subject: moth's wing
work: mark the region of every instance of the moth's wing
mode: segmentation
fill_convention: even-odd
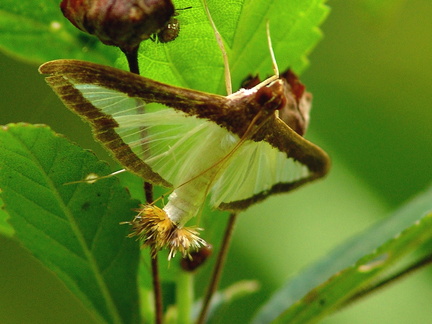
[[[279,120],[273,121],[261,134],[255,134],[254,141],[248,140],[237,146],[240,140],[238,136],[231,133],[210,120],[222,121],[220,116],[225,115],[225,127],[233,118],[230,113],[234,107],[226,97],[171,86],[153,81],[128,72],[87,62],[71,60],[61,60],[46,63],[40,67],[40,73],[49,74],[47,81],[67,106],[91,124],[95,137],[102,142],[127,169],[156,184],[175,187],[205,172],[210,167],[218,170],[213,191],[215,205],[221,208],[233,210],[243,209],[273,193],[287,191],[323,175],[328,171],[328,157],[323,151],[300,136]],[[160,109],[155,103],[161,104],[175,109]],[[264,138],[265,142],[256,138]],[[222,149],[213,150],[217,146]]]
[[[288,159],[285,153],[276,149],[266,142],[255,142],[248,140],[242,145],[229,161],[224,171],[212,189],[212,203],[217,206],[222,203],[227,204],[252,198],[260,194],[264,194],[269,193],[275,184],[288,183],[294,183],[310,176],[310,172],[306,166],[299,162],[292,159]]]
[[[49,84],[69,108],[91,124],[95,137],[102,142],[127,169],[156,184],[171,186],[176,182],[173,175],[177,174],[181,165],[187,162],[189,149],[203,138],[202,132],[206,133],[206,129],[201,129],[203,120],[192,116],[198,115],[206,109],[211,110],[223,109],[227,99],[224,97],[171,86],[153,81],[128,72],[92,63],[73,60],[59,60],[46,63],[40,67],[40,73],[51,74],[46,79]],[[162,109],[154,103],[170,107],[175,109]]]
[[[229,210],[241,210],[273,194],[292,190],[306,183],[323,176],[328,172],[330,160],[325,152],[296,133],[277,117],[266,131],[266,141],[259,141],[247,140],[238,148],[229,160],[212,189],[212,204],[222,209]]]
[[[135,141],[128,141],[133,151],[139,151],[143,138],[148,146],[144,152],[143,161],[162,177],[171,183],[175,187],[182,185],[196,177],[201,177],[206,172],[218,166],[214,164],[223,159],[237,142],[231,142],[227,145],[223,145],[223,138],[229,135],[228,131],[214,123],[170,109],[164,109],[135,116],[123,121],[123,118],[118,118],[119,124],[118,132],[126,139],[130,137],[123,131],[129,129],[136,129],[136,125],[140,125],[145,130],[145,134],[132,134],[140,137]]]

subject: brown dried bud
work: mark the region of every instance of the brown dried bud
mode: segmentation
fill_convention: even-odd
[[[104,44],[117,46],[124,51],[129,52],[138,47],[141,41],[149,38],[152,34],[156,33],[163,28],[174,13],[174,7],[171,0],[63,0],[60,6],[64,15],[69,21],[79,29],[90,34],[97,36]]]
[[[185,258],[182,258],[180,264],[182,269],[186,271],[191,272],[195,270],[199,267],[203,265],[207,259],[211,256],[212,252],[212,246],[210,245],[203,245],[205,246],[201,246],[199,250],[191,252],[189,256]]]
[[[286,81],[288,85],[285,89],[285,95],[287,99],[287,103],[279,112],[279,118],[300,135],[304,136],[309,125],[311,105],[312,103],[312,94],[305,91],[305,87],[294,73],[289,69],[280,75],[281,78]]]

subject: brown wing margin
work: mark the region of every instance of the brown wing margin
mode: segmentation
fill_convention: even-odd
[[[266,140],[273,146],[281,151],[286,153],[288,157],[300,162],[308,167],[311,172],[315,174],[314,179],[322,177],[330,170],[330,159],[326,152],[314,144],[310,142],[295,132],[280,119],[275,119],[271,124],[264,127],[263,131],[266,131],[266,128],[271,128],[271,130],[267,130]]]
[[[127,94],[130,97],[137,97],[148,103],[156,102],[183,112],[187,114],[209,119],[214,115],[225,115],[229,114],[228,98],[222,96],[173,86],[162,83],[122,70],[89,62],[77,60],[58,60],[48,62],[40,66],[39,72],[43,74],[48,74],[62,76],[72,83],[81,84],[91,84],[100,86]]]

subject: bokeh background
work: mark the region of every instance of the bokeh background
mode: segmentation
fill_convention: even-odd
[[[328,1],[332,11],[322,28],[325,36],[310,56],[310,66],[301,77],[314,96],[311,126],[307,137],[322,147],[332,156],[333,169],[326,179],[288,195],[280,195],[251,208],[240,216],[222,284],[223,288],[240,279],[258,279],[262,285],[260,291],[222,310],[215,322],[227,323],[227,315],[232,323],[244,323],[260,302],[266,299],[273,290],[347,238],[362,231],[378,220],[388,216],[392,211],[428,185],[432,179],[432,59],[432,2],[428,0],[349,0]],[[0,323],[91,323],[89,316],[79,303],[50,272],[45,269],[12,239],[0,236]],[[83,147],[92,149],[103,159],[108,158],[104,150],[94,143],[87,126],[61,105],[37,71],[37,66],[19,62],[0,53],[0,124],[22,121],[47,124]],[[432,323],[432,269],[425,269],[399,283],[325,319],[323,323]]]

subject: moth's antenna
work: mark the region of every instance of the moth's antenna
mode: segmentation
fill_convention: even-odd
[[[269,21],[267,21],[266,26],[266,31],[268,43],[270,54],[272,61],[274,74],[279,78],[279,71],[275,56],[272,44],[270,32],[270,26]]]
[[[268,78],[260,83],[253,88],[255,89],[259,89],[263,87],[268,85],[279,78],[279,71],[275,56],[272,45],[271,37],[270,32],[270,28],[269,21],[267,21],[266,26],[267,41],[268,41],[269,50],[272,61],[274,75]]]
[[[231,95],[232,94],[232,90],[231,77],[229,65],[228,58],[220,33],[218,31],[209,11],[206,0],[203,0],[204,7],[208,18],[211,24],[214,31],[215,37],[217,41],[219,47],[222,53],[224,63],[225,75],[225,79],[227,95]]]

